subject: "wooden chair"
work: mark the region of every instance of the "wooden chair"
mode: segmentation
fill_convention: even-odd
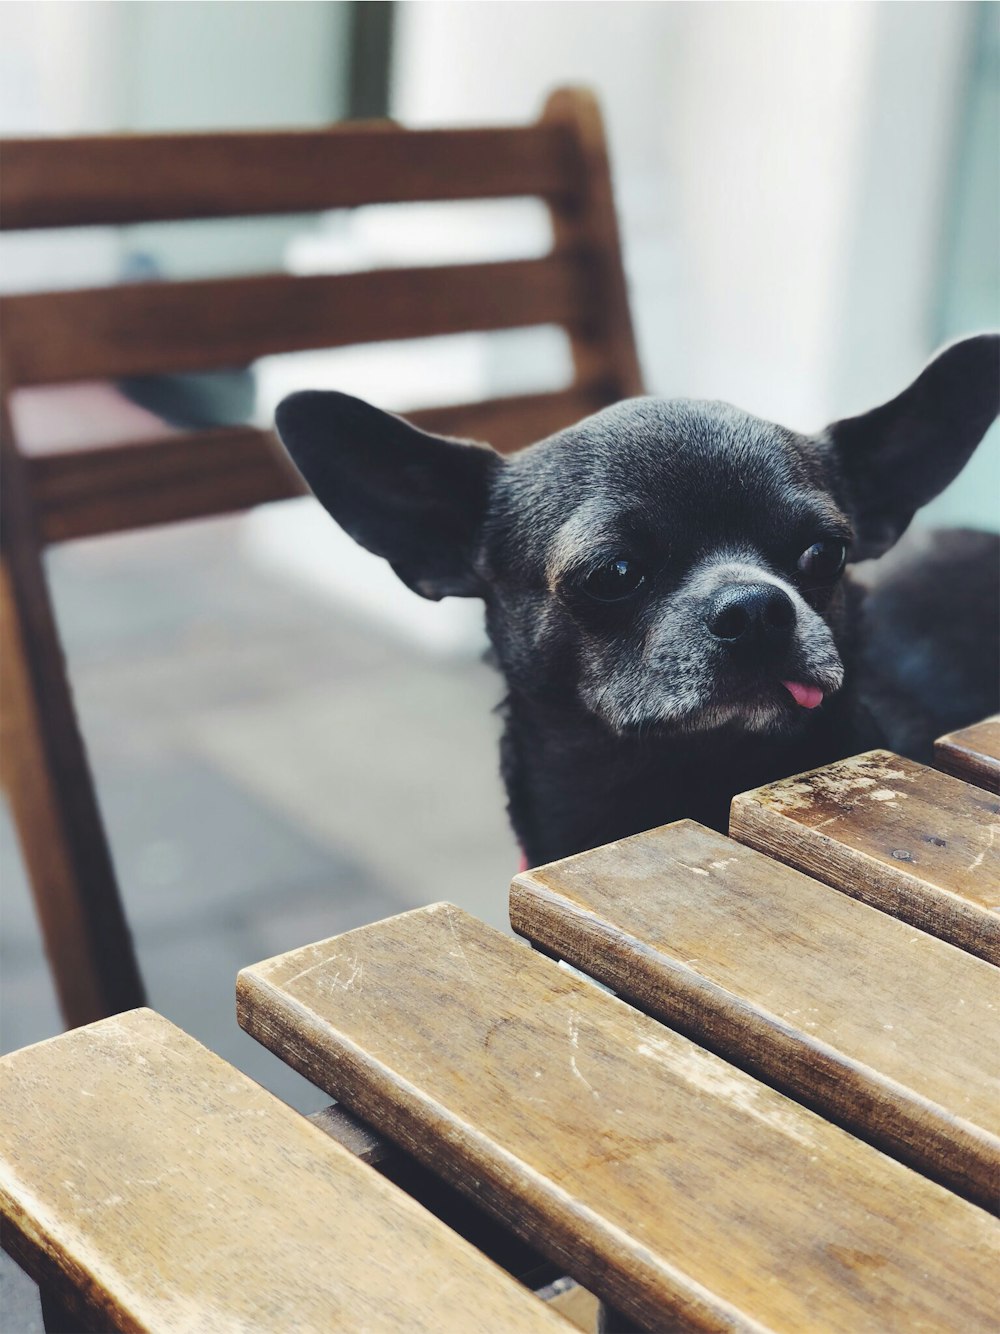
[[[2,575],[3,773],[66,1023],[71,1027],[143,1003],[143,991],[79,728],[42,561],[43,550],[53,543],[227,512],[300,494],[302,488],[271,433],[243,427],[191,432],[32,456],[18,446],[8,399],[18,387],[229,367],[277,353],[452,333],[556,324],[568,331],[575,365],[568,389],[411,413],[420,425],[513,449],[642,389],[628,306],[603,131],[595,101],[585,92],[561,89],[550,98],[538,123],[517,127],[409,131],[384,122],[301,132],[148,135],[3,141],[3,227],[9,230],[299,212],[383,203],[537,196],[546,202],[553,221],[554,247],[544,258],[308,277],[278,274],[206,281],[170,282],[10,296],[0,303],[4,473]]]
[[[154,1012],[141,1009],[15,1053],[0,1060],[0,1091],[7,1114],[0,1130],[0,1213],[4,1220],[4,1246],[40,1285],[46,1330],[61,1334],[82,1330],[221,1330],[374,1331],[512,1330],[552,1334],[568,1328],[556,1314],[464,1239],[301,1116]]]
[[[586,967],[614,960],[636,999],[717,1034],[742,1032],[739,1063],[768,1069],[767,1084],[691,1039],[448,904],[431,905],[255,964],[238,975],[237,1000],[240,1025],[284,1060],[509,1226],[569,1275],[641,1330],[846,1331],[986,1329],[995,1325],[997,1222],[987,1212],[921,1175],[927,1163],[981,1198],[997,1178],[996,1101],[981,1049],[992,993],[990,966],[935,940],[894,924],[890,973],[932,982],[913,1019],[905,1002],[920,993],[914,979],[899,997],[875,974],[873,990],[890,1008],[847,1003],[868,980],[837,969],[837,954],[784,987],[786,955],[813,950],[811,918],[785,929],[770,930],[766,911],[755,933],[747,879],[729,875],[729,893],[710,891],[720,861],[745,850],[689,823],[672,849],[706,873],[691,876],[673,957],[671,852],[670,828],[603,848],[591,877],[589,852],[521,878],[539,891],[586,887],[604,898],[595,914],[583,909],[568,931],[542,936],[559,950],[583,918],[599,948],[569,952]],[[788,1069],[798,1064],[815,1089],[852,1079],[851,1105],[907,1145],[914,1171],[805,1107]],[[621,899],[642,913],[641,879],[661,908],[650,948],[613,930]],[[824,899],[858,961],[866,947],[838,910],[838,892],[815,885],[812,897]],[[768,979],[789,997],[795,1014],[767,1015]],[[763,945],[757,1007],[744,991]],[[956,1019],[952,983],[960,976],[970,1015]],[[736,931],[718,899],[740,897]],[[891,939],[885,935],[867,951],[880,967]],[[783,1072],[786,1094],[768,1086],[771,1071]],[[952,1024],[959,1034],[954,1064],[948,1042]],[[891,1013],[901,1044],[881,1027]]]

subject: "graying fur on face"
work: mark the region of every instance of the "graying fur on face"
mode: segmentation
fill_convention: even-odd
[[[729,726],[754,734],[796,725],[798,720],[780,678],[806,681],[833,695],[841,686],[844,673],[829,624],[791,580],[799,554],[825,533],[850,537],[849,525],[829,494],[822,456],[816,443],[724,404],[643,398],[617,404],[509,460],[498,480],[482,558],[482,577],[492,586],[491,619],[507,677],[537,684],[550,661],[582,706],[617,734],[662,730],[693,732]],[[736,670],[730,653],[705,628],[706,607],[717,589],[743,584],[779,587],[793,605],[795,624],[783,661],[762,680],[760,672]],[[648,570],[647,583],[634,605],[601,610],[573,592],[582,571],[619,555],[638,561]]]
[[[769,585],[783,590],[795,609],[795,626],[784,670],[786,677],[815,683],[830,697],[843,684],[843,667],[830,628],[793,585],[754,561],[752,553],[732,551],[699,563],[666,602],[646,633],[640,654],[623,657],[613,652],[595,657],[581,676],[580,695],[586,706],[619,734],[661,728],[688,732],[703,731],[728,725],[750,732],[766,732],[788,720],[788,703],[779,685],[769,693],[762,687],[753,695],[733,699],[720,690],[715,670],[722,656],[705,628],[704,606],[714,593],[729,585]]]

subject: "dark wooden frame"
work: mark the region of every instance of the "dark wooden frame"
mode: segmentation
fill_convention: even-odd
[[[282,275],[11,296],[0,302],[4,492],[0,610],[2,616],[3,772],[66,1024],[72,1027],[142,1003],[143,989],[94,792],[42,563],[45,546],[66,540],[233,511],[302,493],[302,487],[271,432],[236,427],[34,456],[20,452],[6,405],[9,392],[23,385],[236,365],[268,353],[416,336],[554,323],[568,331],[575,373],[568,389],[410,414],[422,426],[515,449],[622,397],[642,392],[601,118],[591,94],[566,88],[551,95],[538,123],[515,127],[409,131],[384,121],[299,132],[147,135],[3,141],[3,228],[10,230],[300,212],[375,203],[538,196],[552,211],[555,245],[543,259],[303,278]]]

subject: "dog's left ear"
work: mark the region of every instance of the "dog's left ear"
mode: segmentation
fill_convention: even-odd
[[[855,525],[857,539],[854,560],[880,555],[902,535],[917,510],[942,491],[960,472],[1000,410],[1000,335],[983,334],[956,342],[937,355],[912,384],[896,398],[860,416],[839,421],[828,428],[826,439],[833,449],[836,469],[843,485],[843,501]]]
[[[363,401],[338,392],[306,391],[287,396],[276,409],[276,423],[279,435],[306,482],[333,518],[362,546],[387,560],[400,578],[422,596],[436,600],[449,595],[476,596],[483,592],[474,570],[475,552],[494,474],[502,465],[501,457],[489,448],[432,435]]]

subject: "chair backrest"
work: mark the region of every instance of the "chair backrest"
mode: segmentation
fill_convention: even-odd
[[[72,1026],[142,1004],[144,996],[76,716],[41,556],[46,544],[232,511],[299,494],[304,489],[272,433],[245,427],[177,432],[80,448],[26,452],[18,446],[12,391],[67,382],[233,367],[269,354],[434,335],[557,324],[569,334],[575,372],[568,388],[408,414],[419,425],[516,449],[622,397],[641,392],[601,118],[590,94],[569,88],[552,94],[538,123],[514,127],[410,131],[386,122],[298,132],[149,135],[0,140],[3,174],[2,228],[14,231],[297,213],[384,203],[538,197],[552,217],[553,247],[544,258],[304,277],[282,274],[11,295],[0,300],[0,443],[3,465],[0,589],[3,773],[65,1019]]]
[[[600,116],[589,93],[564,89],[551,96],[538,123],[515,127],[410,131],[382,122],[300,132],[187,134],[3,141],[4,196],[0,227],[13,230],[289,213],[397,202],[541,197],[552,211],[554,246],[543,258],[307,276],[277,274],[13,295],[0,301],[0,352],[6,391],[22,386],[233,367],[272,354],[435,335],[555,324],[568,331],[575,375],[569,388],[410,414],[420,425],[486,440],[502,449],[524,445],[610,402],[641,391]],[[80,451],[50,452],[29,462],[27,472],[41,540],[46,543],[227,511],[296,494],[302,489],[267,432],[238,428],[195,432]]]

